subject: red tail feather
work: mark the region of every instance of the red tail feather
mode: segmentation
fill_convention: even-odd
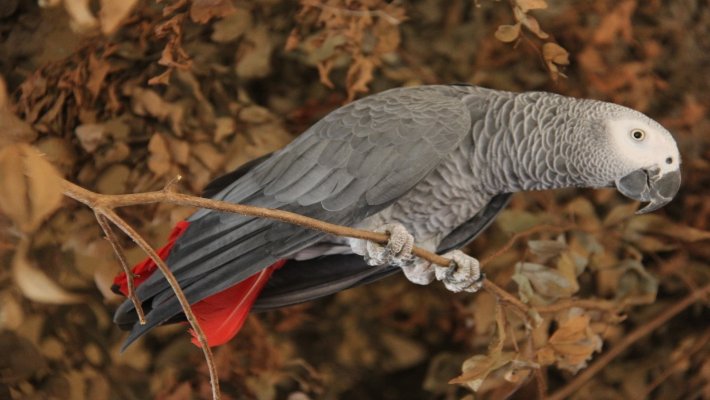
[[[239,331],[243,325],[253,305],[264,286],[268,281],[274,271],[284,265],[287,260],[280,260],[267,268],[251,276],[238,284],[204,299],[191,306],[207,338],[210,347],[224,344],[233,338]],[[193,336],[192,341],[195,345],[200,346],[194,332],[189,330]]]
[[[135,265],[132,269],[134,276],[134,284],[137,288],[141,284],[158,268],[151,258],[146,258],[145,260]],[[182,235],[189,225],[188,221],[182,221],[177,223],[171,232],[167,243],[161,248],[157,252],[161,259],[165,260],[177,239]],[[123,294],[124,296],[128,296],[128,285],[125,273],[120,273],[114,280],[112,288],[114,292]]]
[[[243,325],[256,299],[274,271],[282,266],[287,260],[279,260],[271,266],[227,289],[206,298],[192,305],[192,309],[200,324],[207,338],[210,347],[224,344],[235,336]],[[143,283],[157,268],[156,264],[148,258],[133,267],[134,281],[136,287]],[[189,226],[189,222],[181,221],[174,228],[171,233],[167,244],[158,251],[159,256],[165,260],[176,241]],[[114,280],[113,291],[128,295],[127,278],[125,274],[121,273]],[[192,331],[193,337],[192,342],[199,346],[199,342]]]

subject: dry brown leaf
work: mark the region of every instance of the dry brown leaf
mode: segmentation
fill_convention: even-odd
[[[157,176],[162,176],[168,172],[172,165],[168,144],[164,137],[159,133],[155,133],[151,138],[148,145],[148,149],[150,153],[150,156],[148,160],[148,168]]]
[[[138,0],[101,0],[101,8],[99,12],[99,19],[101,23],[101,30],[105,35],[109,35],[115,32],[120,25],[130,13],[134,6],[137,4]]]
[[[101,145],[106,142],[107,136],[106,130],[103,124],[85,124],[76,126],[75,133],[81,145],[88,153],[92,153]]]
[[[235,69],[238,76],[242,78],[258,78],[268,75],[271,69],[270,62],[274,44],[266,27],[259,26],[248,31],[245,37],[245,41],[241,43],[237,53],[237,63]]]
[[[548,304],[560,298],[565,298],[569,297],[577,291],[579,287],[575,279],[571,281],[558,270],[539,264],[524,262],[516,264],[515,273],[512,278],[518,285],[519,291],[519,295],[523,301],[530,302],[534,304]]]
[[[225,158],[224,154],[220,153],[211,143],[205,142],[202,142],[191,145],[192,154],[204,165],[212,172],[216,172],[223,166]]]
[[[558,368],[565,369],[573,373],[575,373],[586,366],[586,363],[591,357],[594,352],[601,351],[602,345],[602,341],[600,337],[591,330],[590,323],[590,316],[585,314],[574,315],[580,311],[570,310],[571,316],[559,322],[559,327],[549,338],[548,345],[555,353],[555,358]]]
[[[229,117],[218,117],[215,122],[215,129],[213,137],[213,143],[219,143],[231,136],[235,133],[235,122],[233,118]]]
[[[128,190],[128,181],[131,171],[126,165],[120,164],[114,164],[105,169],[97,179],[96,184],[96,189],[99,193],[108,194],[125,194]]]
[[[631,19],[636,8],[637,4],[637,0],[625,0],[620,2],[613,10],[602,19],[594,34],[592,39],[595,44],[600,45],[609,45],[615,40],[617,36],[622,36],[627,42],[631,42],[633,38],[632,32],[633,28]]]
[[[20,327],[24,319],[24,313],[19,303],[13,294],[9,291],[0,293],[0,331],[9,330],[14,330]]]
[[[41,223],[47,217],[58,208],[62,199],[62,177],[56,169],[34,148],[26,144],[15,144],[0,149],[0,210],[11,219],[22,230],[26,232],[34,231]]]
[[[4,79],[0,75],[0,147],[13,142],[31,142],[35,140],[37,136],[36,132],[32,129],[30,125],[16,116],[10,109],[10,103]]]
[[[567,249],[567,244],[562,240],[528,240],[528,246],[531,252],[536,255],[546,260],[560,255],[560,254]]]
[[[90,8],[90,0],[63,0],[65,9],[71,18],[71,26],[74,31],[79,32],[86,32],[98,26],[98,21],[93,14]]]
[[[101,91],[101,88],[107,76],[111,69],[111,64],[107,60],[98,58],[92,53],[89,58],[89,66],[90,76],[86,84],[86,86],[93,98],[96,99]]]
[[[237,10],[230,0],[191,0],[190,17],[193,22],[204,24],[208,22],[213,18],[222,18],[233,14]]]
[[[499,369],[508,364],[516,357],[516,353],[512,352],[501,352],[488,355],[477,355],[470,358],[465,361],[462,367],[463,374],[449,381],[450,384],[465,384],[475,392],[479,389],[489,374],[494,371]]]
[[[1,74],[0,76],[0,109],[3,109],[9,106],[9,103],[7,91],[7,86],[5,81],[2,76]]]
[[[234,13],[221,19],[213,24],[213,32],[211,38],[214,41],[220,43],[226,43],[237,39],[250,29],[252,22],[252,16],[250,11],[242,8],[237,8]]]
[[[495,33],[495,37],[502,42],[508,43],[517,40],[520,34],[520,30],[521,26],[519,23],[512,25],[499,25]]]
[[[520,22],[534,34],[541,39],[546,39],[550,36],[548,34],[541,30],[539,23],[536,18],[529,15],[526,15]]]
[[[552,42],[548,42],[543,45],[542,49],[543,53],[543,57],[546,62],[551,62],[560,65],[569,65],[569,53],[562,47],[556,43]]]
[[[520,8],[522,12],[528,12],[529,10],[542,9],[547,9],[548,5],[546,0],[515,0],[516,5]]]
[[[173,161],[178,164],[183,165],[187,164],[189,159],[190,151],[190,143],[187,141],[178,139],[171,136],[165,136],[163,137],[167,142],[170,156]]]
[[[655,301],[658,289],[658,280],[652,275],[648,273],[640,261],[631,259],[627,259],[618,265],[613,271],[616,275],[616,280],[615,299],[631,304],[650,304]]]
[[[355,59],[348,70],[346,77],[346,84],[348,95],[347,101],[352,101],[355,97],[357,93],[364,93],[368,92],[368,83],[372,80],[375,67],[375,60],[369,57],[360,57]]]
[[[19,245],[12,261],[12,267],[13,277],[17,286],[25,297],[29,299],[37,302],[53,304],[71,304],[78,303],[84,300],[83,297],[69,292],[59,286],[52,280],[40,269],[35,266],[27,257],[27,252],[29,247],[29,243],[27,239],[23,239]]]
[[[274,118],[273,114],[267,109],[263,107],[255,105],[251,105],[243,108],[239,113],[239,119],[244,122],[251,123],[263,123],[268,121]]]

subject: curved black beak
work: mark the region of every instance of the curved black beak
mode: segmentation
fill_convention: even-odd
[[[661,175],[659,169],[638,169],[616,181],[616,188],[623,194],[631,199],[648,202],[646,206],[636,212],[637,214],[641,214],[655,211],[671,201],[678,191],[681,183],[681,177],[679,169]]]

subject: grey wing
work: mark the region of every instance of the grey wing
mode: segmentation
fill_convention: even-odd
[[[254,304],[254,310],[266,310],[283,307],[316,299],[350,288],[373,282],[393,274],[401,270],[399,267],[385,266],[374,267],[367,265],[362,256],[350,254],[346,255],[329,255],[310,260],[297,261],[291,260],[274,274]],[[495,196],[473,217],[458,227],[443,239],[436,250],[439,254],[463,247],[472,241],[492,223],[497,215],[506,207],[512,194],[506,193]]]
[[[454,90],[443,85],[405,89],[395,89],[354,102],[331,113],[282,150],[276,153],[217,194],[216,199],[290,211],[339,224],[350,225],[385,208],[407,192],[430,172],[471,130],[471,115]],[[173,247],[167,262],[191,304],[230,287],[292,253],[313,244],[323,237],[322,233],[295,226],[264,219],[200,210],[189,219],[190,225]],[[136,324],[126,344],[180,312],[180,307],[165,280],[156,272],[137,289],[138,298],[151,301],[146,325]],[[131,302],[126,302],[117,310],[117,315],[132,311]]]

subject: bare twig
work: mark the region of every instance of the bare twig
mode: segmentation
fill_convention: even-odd
[[[213,355],[207,339],[192,310],[188,301],[177,280],[165,263],[143,237],[113,211],[113,208],[121,206],[121,202],[116,200],[115,196],[95,193],[82,188],[67,181],[63,181],[64,194],[87,205],[95,212],[98,221],[102,228],[108,227],[107,219],[124,232],[128,236],[148,255],[161,271],[176,296],[189,324],[197,337],[206,360],[209,373],[213,399],[217,400],[221,399],[221,393],[219,387],[219,381]],[[107,238],[111,241],[115,241],[115,236],[107,234]],[[115,250],[121,246],[116,243],[112,243]],[[108,230],[104,229],[105,233],[112,232]]]
[[[138,316],[140,325],[144,325],[146,323],[144,311],[141,302],[138,298],[135,293],[134,275],[130,267],[127,262],[124,251],[113,231],[105,216],[95,211],[95,216],[107,239],[111,245],[127,279],[127,287],[128,291],[127,298],[132,302]]]
[[[591,365],[562,388],[548,397],[548,400],[561,400],[570,396],[590,380],[607,365],[623,352],[640,339],[651,333],[666,323],[671,319],[698,301],[703,300],[710,292],[710,285],[705,286],[692,292],[686,297],[667,308],[650,321],[640,326],[627,335],[618,343],[607,352],[602,355]]]
[[[120,207],[156,203],[163,203],[202,208],[263,218],[267,218],[296,225],[334,235],[367,240],[379,243],[387,243],[389,235],[334,224],[286,211],[225,202],[182,194],[167,190],[135,194],[115,195],[105,195],[92,192],[67,181],[63,181],[64,194],[92,208],[117,253],[123,267],[128,268],[119,246],[107,223],[106,218],[118,227],[144,250],[159,268],[175,293],[185,315],[200,343],[206,358],[210,374],[214,398],[219,399],[219,386],[213,357],[204,333],[194,315],[187,300],[176,279],[165,263],[140,235],[112,210]],[[483,287],[503,304],[507,304],[527,322],[531,322],[531,317],[536,311],[489,280],[485,280]],[[418,247],[414,247],[413,254],[434,264],[447,267],[451,260]],[[128,270],[129,289],[132,285],[130,272]],[[556,230],[560,227],[543,227],[549,230]],[[522,237],[522,233],[513,237],[512,241]],[[135,304],[141,300],[132,298]],[[530,230],[524,234],[530,234],[534,230]],[[543,230],[542,226],[534,231]]]

